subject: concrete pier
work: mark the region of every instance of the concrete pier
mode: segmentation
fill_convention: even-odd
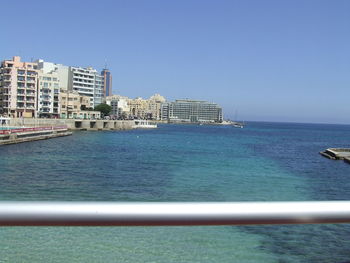
[[[330,159],[335,160],[343,160],[348,163],[350,163],[350,148],[329,148],[324,151],[319,153],[323,156]]]
[[[56,127],[49,127],[27,128],[23,128],[7,130],[0,130],[0,145],[13,144],[31,141],[41,140],[70,135],[73,133],[69,132],[65,126],[60,126]]]

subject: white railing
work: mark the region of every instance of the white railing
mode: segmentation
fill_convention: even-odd
[[[0,226],[161,226],[184,225],[240,225],[263,224],[307,224],[330,223],[350,223],[350,201],[323,201],[321,202],[228,202],[206,203],[125,203],[103,202],[0,202]]]

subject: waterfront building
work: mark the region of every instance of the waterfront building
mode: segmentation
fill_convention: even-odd
[[[100,119],[101,115],[99,111],[90,110],[91,101],[89,96],[84,96],[80,95],[77,91],[64,91],[62,89],[59,95],[59,98],[61,105],[60,117],[64,119],[68,118],[79,119]]]
[[[105,103],[111,106],[112,108],[111,112],[110,113],[110,117],[116,119],[125,119],[129,117],[130,113],[130,111],[128,103],[128,99],[129,98],[118,95],[114,95],[110,96],[107,96],[105,99]]]
[[[41,59],[34,61],[38,64],[38,69],[43,71],[43,73],[48,73],[55,72],[58,74],[59,84],[59,90],[68,90],[68,87],[72,86],[71,85],[71,76],[69,68],[69,66],[67,66],[50,62],[47,62]]]
[[[104,95],[104,76],[98,73],[97,70],[90,67],[85,68],[79,67],[67,66],[50,62],[46,62],[42,60],[37,60],[38,67],[45,72],[51,72],[56,71],[60,80],[60,90],[71,91],[77,91],[80,95],[89,97],[90,103],[89,107],[94,107],[102,103]]]
[[[106,68],[101,71],[101,75],[103,76],[103,93],[104,97],[111,96],[112,94],[112,76],[111,72],[107,69]]]
[[[56,118],[60,116],[60,109],[59,92],[60,94],[58,73],[54,71],[45,73],[41,70],[38,70],[38,92],[37,117],[54,117]]]
[[[130,111],[130,117],[138,119],[147,119],[147,115],[146,114],[148,106],[146,100],[140,97],[138,97],[134,99],[129,99],[128,102],[129,107]]]
[[[71,81],[68,90],[73,91],[77,91],[80,95],[89,97],[90,104],[89,107],[94,107],[102,103],[103,93],[103,77],[94,69],[90,67],[86,68],[78,67],[70,67],[70,71],[72,75]]]
[[[148,101],[148,111],[150,119],[157,120],[161,120],[161,107],[162,103],[165,103],[166,99],[162,96],[160,94],[156,94],[152,96],[151,96]]]
[[[162,120],[166,120],[170,122],[179,122],[196,123],[200,122],[209,123],[221,123],[223,119],[222,112],[222,108],[218,104],[205,101],[184,99],[182,100],[176,100],[175,102],[171,102],[163,103],[161,107],[161,116]]]
[[[14,56],[12,60],[3,60],[0,67],[0,113],[12,117],[36,117],[37,93],[37,80],[38,74],[37,67],[37,63],[33,62],[21,62],[21,58],[18,56]]]
[[[111,115],[116,118],[123,116],[123,118],[139,119],[160,120],[161,118],[161,105],[166,101],[164,97],[158,94],[155,94],[148,99],[144,99],[140,97],[133,99],[126,97],[118,95],[107,96],[105,99],[106,104],[110,105],[112,108]]]
[[[156,120],[160,120],[161,112],[161,104],[165,102],[165,98],[159,94],[155,94],[148,99],[144,99],[139,97],[135,99],[129,99],[128,104],[130,108],[130,111],[131,117],[135,118],[144,119]]]

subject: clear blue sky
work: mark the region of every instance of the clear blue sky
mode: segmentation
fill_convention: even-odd
[[[1,30],[0,53],[1,60],[20,55],[26,60],[39,58],[68,65],[103,67],[106,59],[114,79],[113,88],[115,93],[132,97],[148,97],[155,93],[159,93],[168,99],[185,98],[201,99],[217,102],[224,108],[225,117],[233,118],[237,110],[240,119],[252,120],[339,123],[350,123],[350,1],[294,0],[287,1],[233,0],[181,0],[177,1],[163,0],[125,1],[38,1],[5,1],[1,3],[1,18],[3,25]]]

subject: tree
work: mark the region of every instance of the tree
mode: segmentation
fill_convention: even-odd
[[[110,113],[112,109],[112,107],[110,105],[106,104],[101,104],[97,105],[94,109],[96,111],[100,111],[103,116],[108,116]]]

